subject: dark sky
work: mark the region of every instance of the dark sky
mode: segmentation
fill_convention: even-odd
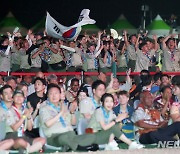
[[[96,20],[97,24],[100,28],[104,28],[111,24],[118,18],[122,12],[126,17],[134,26],[139,27],[141,20],[142,13],[141,9],[141,5],[144,3],[148,4],[151,10],[147,14],[147,25],[150,21],[150,19],[155,17],[159,13],[164,19],[168,19],[172,13],[176,14],[180,19],[180,0],[0,0],[0,21],[10,10],[14,14],[17,19],[21,22],[21,24],[28,28],[29,28],[36,24],[46,13],[46,11],[49,11],[51,15],[59,22],[64,25],[69,26],[76,23],[80,13],[83,8],[88,8],[91,10],[90,15],[91,18]]]

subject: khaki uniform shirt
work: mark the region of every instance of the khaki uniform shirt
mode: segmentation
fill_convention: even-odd
[[[162,71],[172,72],[173,71],[177,72],[180,71],[180,50],[176,50],[174,54],[174,58],[172,60],[171,55],[171,54],[168,48],[164,48],[166,49],[163,49],[162,66]]]
[[[30,69],[31,67],[28,62],[28,55],[26,55],[26,51],[23,51],[22,49],[19,59],[20,57],[20,68],[23,69]]]
[[[128,59],[132,60],[136,60],[137,59],[136,50],[135,52],[135,47],[133,45],[129,44],[127,47],[127,51]]]
[[[55,117],[58,113],[58,111],[53,108],[49,105],[47,104],[43,104],[45,105],[41,106],[40,110],[39,115],[40,124],[43,130],[46,137],[51,137],[53,133],[54,134],[59,134],[64,133],[69,131],[73,131],[73,129],[71,125],[71,116],[69,112],[67,110],[66,115],[63,116],[64,121],[65,121],[66,126],[65,128],[59,120],[52,125],[51,127],[47,127],[45,124],[47,121]]]
[[[81,54],[82,54],[80,49],[77,47],[75,49],[76,52],[74,53],[72,53],[72,59],[71,57],[72,66],[78,67],[76,66],[82,66],[83,63],[82,62]]]
[[[104,116],[103,112],[101,108],[97,108],[99,109],[96,109],[89,123],[88,128],[92,128],[93,130],[93,132],[98,132],[96,131],[102,130],[102,128],[100,124],[101,121],[104,121],[106,124],[106,120]],[[109,118],[107,120],[107,124],[111,122],[112,120],[116,118],[116,115],[112,112],[114,111],[110,111],[109,114]]]
[[[42,61],[39,55],[38,55],[34,58],[35,59],[31,58],[31,63],[32,61],[31,67],[41,68],[41,65]],[[31,53],[31,56],[37,52],[38,50],[38,48],[34,49]]]
[[[11,64],[15,64],[20,65],[21,61],[20,60],[22,59],[19,58],[21,54],[21,52],[14,47],[13,47],[11,51],[12,55],[11,53]]]
[[[65,95],[66,97],[69,102],[72,102],[76,99],[77,93],[73,92],[71,89],[67,91],[66,90]]]
[[[145,69],[146,70],[148,70],[148,68],[150,65],[150,59],[140,50],[138,50],[137,53],[137,57],[135,69],[136,72],[140,72]]]

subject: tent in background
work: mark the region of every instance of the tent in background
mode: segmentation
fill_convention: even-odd
[[[130,23],[125,17],[123,14],[116,20],[118,21],[116,21],[109,27],[115,29],[117,32],[118,30],[119,35],[121,35],[123,30],[128,30],[126,31],[130,34],[136,34],[137,33],[137,29],[131,24]]]
[[[19,27],[20,31],[22,35],[26,35],[27,31],[27,29],[21,25],[11,12],[9,12],[5,18],[0,22],[0,32],[1,34],[5,34],[6,36],[7,32],[8,32],[12,33],[15,28],[15,27]]]
[[[82,26],[82,30],[81,33],[87,32],[85,33],[89,34],[97,34],[97,32],[101,29],[98,28],[96,24],[90,24]]]
[[[147,26],[147,30],[150,32],[147,34],[151,35],[155,35],[156,34],[158,36],[163,36],[168,35],[171,29],[171,27],[164,22],[160,15],[157,15],[155,19],[153,20],[151,24]]]
[[[45,26],[46,16],[44,16],[40,21],[31,28],[33,31],[34,32],[43,32],[45,30]]]

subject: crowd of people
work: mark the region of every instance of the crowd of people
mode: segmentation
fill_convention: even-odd
[[[31,153],[41,150],[47,144],[57,147],[62,147],[63,151],[90,150],[94,151],[98,150],[100,145],[104,145],[105,150],[119,150],[118,142],[123,142],[127,144],[129,149],[141,149],[146,144],[158,143],[160,141],[174,141],[179,140],[180,134],[180,76],[170,76],[161,72],[167,71],[170,72],[176,72],[180,71],[180,51],[178,48],[178,42],[173,35],[162,37],[153,36],[153,38],[148,38],[146,34],[131,35],[129,36],[125,30],[122,40],[115,39],[104,32],[100,32],[96,35],[79,35],[76,40],[67,42],[46,36],[46,33],[33,33],[30,29],[26,37],[22,37],[19,32],[2,36],[0,46],[0,72],[36,72],[35,78],[28,75],[22,76],[6,76],[0,75],[0,122],[5,122],[5,137],[0,140],[0,150],[12,149],[18,149],[20,153]],[[80,72],[84,71],[93,72],[98,72],[98,76],[85,76],[77,75],[66,77],[61,76],[60,78],[53,74],[45,77],[44,72],[66,72]],[[115,66],[118,72],[126,72],[126,76],[116,76],[113,72],[110,77],[106,76],[106,72],[111,72]],[[140,72],[140,76],[130,76],[132,71]],[[157,72],[152,76],[149,72]]]
[[[0,95],[0,122],[5,121],[6,128],[5,137],[0,143],[0,149],[3,150],[11,148],[18,149],[22,153],[25,151],[31,153],[43,149],[45,143],[57,147],[63,147],[63,151],[74,150],[90,150],[94,151],[98,150],[100,145],[104,145],[105,150],[119,150],[118,143],[123,142],[127,144],[130,149],[138,149],[143,148],[145,144],[157,143],[160,141],[174,141],[179,140],[180,132],[179,122],[180,112],[179,104],[180,100],[180,76],[171,77],[158,71],[153,77],[148,70],[142,70],[140,76],[136,76],[139,82],[134,82],[135,80],[130,76],[131,70],[129,70],[125,78],[125,82],[121,82],[111,74],[109,83],[107,77],[102,71],[93,82],[92,76],[85,76],[82,82],[79,74],[67,80],[63,78],[59,79],[56,75],[52,74],[46,77],[43,72],[37,72],[35,77],[25,76],[23,78],[11,76],[1,77],[0,84],[1,84]]]
[[[0,43],[0,72],[5,72],[9,71],[16,72],[35,72],[39,71],[48,72],[66,72],[64,71],[72,72],[79,68],[83,69],[84,71],[93,72],[103,71],[104,72],[110,72],[114,64],[117,68],[117,72],[123,72],[129,69],[130,67],[132,71],[139,72],[144,69],[151,71],[165,71],[167,72],[180,71],[180,53],[178,45],[180,40],[174,38],[175,36],[174,34],[163,37],[152,36],[152,38],[148,37],[148,34],[128,35],[128,31],[123,31],[122,39],[115,39],[104,31],[105,32],[98,32],[98,34],[88,35],[79,35],[75,40],[71,41],[65,41],[47,36],[45,32],[33,33],[30,29],[25,37],[24,37],[18,32],[11,34],[9,32],[7,36],[1,36]]]

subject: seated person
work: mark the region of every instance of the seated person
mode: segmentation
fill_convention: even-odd
[[[167,120],[171,119],[170,118],[170,109],[172,105],[173,102],[172,97],[172,90],[169,86],[165,86],[161,89],[160,93],[161,91],[161,95],[154,100],[154,107],[160,112],[162,117]]]
[[[35,152],[41,150],[42,147],[45,143],[45,139],[43,138],[35,138],[35,139],[27,137],[24,133],[26,129],[31,130],[33,125],[33,122],[31,116],[32,110],[31,110],[24,108],[23,104],[24,100],[24,95],[22,91],[18,90],[14,92],[13,99],[14,102],[13,103],[11,112],[9,112],[9,118],[7,122],[8,124],[7,132],[6,137],[8,139],[15,139],[22,138],[24,142],[23,145],[25,145],[26,150],[30,153]]]
[[[180,121],[180,85],[178,82],[175,86],[174,84],[173,91],[174,96],[175,94],[175,101],[172,105],[170,112],[170,115],[172,119],[174,122],[179,121]]]
[[[150,144],[157,143],[160,141],[175,141],[177,140],[173,137],[177,134],[179,138],[180,136],[180,122],[176,122],[168,126],[167,125],[167,121],[162,118],[159,111],[153,108],[153,97],[149,91],[143,91],[140,95],[140,103],[138,106],[138,107],[133,114],[131,119],[135,124],[136,127],[137,125],[137,137],[139,137],[139,142],[143,144]]]
[[[61,91],[59,86],[57,85],[51,85],[48,89],[47,93],[48,99],[44,105],[40,108],[40,123],[45,135],[47,138],[47,143],[51,145],[59,147],[60,146],[66,146],[73,150],[73,151],[78,150],[96,150],[98,149],[97,144],[105,144],[109,142],[110,133],[111,134],[112,134],[111,130],[103,133],[107,135],[103,135],[102,133],[88,134],[80,135],[76,135],[74,131],[73,130],[72,125],[76,123],[76,119],[74,114],[70,114],[63,103],[60,103],[61,95]],[[119,138],[121,134],[122,133],[118,130],[116,133],[120,135],[115,135]],[[136,148],[135,144],[132,144],[132,148]],[[115,125],[115,122],[112,123]],[[128,138],[127,141],[129,142]],[[131,140],[130,143],[128,144],[131,144]]]
[[[3,152],[1,150],[7,150],[11,148],[14,144],[14,140],[12,139],[8,139],[6,140],[0,141],[0,153]]]
[[[121,91],[117,94],[119,101],[119,105],[113,108],[113,110],[116,115],[117,116],[123,113],[127,113],[128,114],[128,118],[127,118],[123,120],[122,121],[122,131],[125,135],[126,137],[130,139],[134,139],[134,125],[131,120],[131,117],[134,111],[134,109],[128,104],[129,98],[129,93],[126,91]]]
[[[80,110],[81,118],[85,118],[89,120],[90,120],[92,115],[97,107],[99,107],[101,104],[100,100],[102,96],[105,92],[105,90],[106,86],[104,82],[100,80],[95,80],[97,81],[94,81],[92,85],[93,97],[88,97],[84,99],[80,102],[79,108]]]
[[[107,93],[106,93],[101,97],[102,106],[96,109],[89,123],[88,128],[91,128],[93,133],[97,134],[97,133],[101,134],[100,138],[106,140],[110,134],[109,144],[108,145],[111,150],[113,150],[117,148],[115,145],[115,148],[113,144],[113,147],[111,142],[114,142],[116,141],[113,141],[114,137],[114,136],[129,145],[129,149],[138,149],[143,148],[143,146],[138,144],[135,142],[133,142],[125,136],[121,130],[121,124],[119,123],[128,118],[128,113],[124,113],[120,114],[116,117],[116,116],[113,112],[114,99],[112,95]],[[88,130],[89,129],[85,130],[88,131]]]

